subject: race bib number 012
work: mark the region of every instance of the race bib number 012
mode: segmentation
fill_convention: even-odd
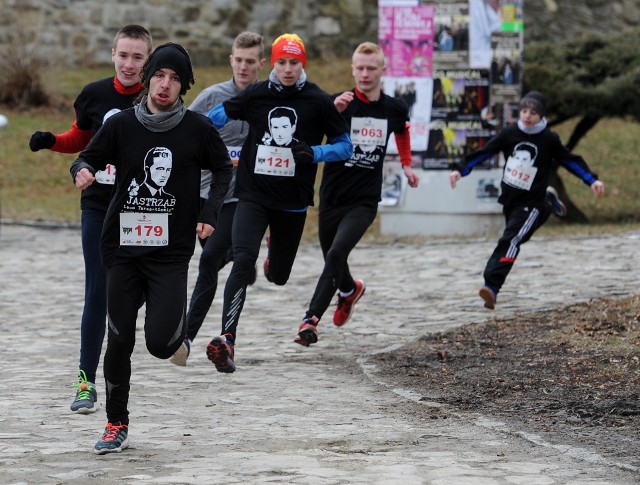
[[[530,190],[534,179],[538,169],[533,166],[524,164],[512,157],[509,157],[505,166],[503,178],[505,183],[514,187],[529,191]]]
[[[274,176],[282,176],[293,177],[295,174],[295,164],[291,148],[276,146],[258,145],[255,163],[254,173],[258,174]]]
[[[169,241],[168,220],[168,213],[150,213],[124,212],[120,214],[120,246],[167,246]]]

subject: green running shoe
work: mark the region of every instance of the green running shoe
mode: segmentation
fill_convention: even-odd
[[[89,414],[98,410],[98,406],[96,405],[97,397],[97,392],[95,389],[95,384],[88,381],[84,371],[80,369],[78,376],[78,382],[74,383],[73,385],[77,390],[75,398],[70,407],[71,411],[78,414]]]

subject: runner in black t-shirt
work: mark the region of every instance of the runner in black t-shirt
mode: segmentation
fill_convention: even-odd
[[[305,72],[306,54],[302,40],[296,34],[284,34],[276,39],[272,46],[271,61],[273,68],[268,80],[251,85],[242,93],[212,109],[209,114],[215,125],[221,128],[230,118],[248,121],[249,133],[243,146],[237,170],[236,196],[238,200],[233,227],[234,264],[225,287],[221,336],[213,338],[207,348],[207,355],[219,372],[234,372],[236,367],[233,360],[237,326],[264,234],[269,227],[269,251],[264,267],[266,279],[277,285],[284,285],[288,280],[302,235],[308,206],[313,205],[314,185],[318,161],[331,162],[346,159],[352,151],[347,124],[335,107],[329,95],[307,80]],[[326,135],[329,144],[320,145]]]
[[[44,149],[62,153],[77,153],[84,149],[93,135],[97,132],[107,118],[122,110],[130,108],[143,87],[140,76],[141,70],[152,49],[151,35],[144,27],[137,25],[126,25],[116,33],[111,53],[117,75],[91,83],[84,87],[74,103],[76,119],[69,131],[59,134],[38,131],[33,134],[29,144],[32,151]],[[110,164],[96,174],[96,182],[81,192],[81,234],[85,271],[85,299],[81,322],[81,336],[79,372],[74,400],[70,407],[73,412],[85,414],[98,410],[95,382],[106,326],[106,273],[100,258],[99,245],[104,219],[115,179],[115,168]]]
[[[187,273],[195,245],[194,231],[202,238],[210,236],[232,175],[232,164],[222,139],[207,117],[186,109],[181,97],[194,82],[190,58],[181,46],[169,43],[158,47],[150,56],[143,70],[144,91],[138,105],[113,116],[106,122],[70,168],[77,187],[84,189],[95,181],[95,174],[106,166],[107,159],[117,167],[118,175],[105,220],[101,243],[101,257],[107,269],[108,315],[109,319],[107,348],[104,359],[104,371],[107,390],[106,407],[108,423],[102,439],[95,444],[95,453],[100,454],[120,451],[128,446],[128,405],[131,371],[131,357],[135,343],[136,320],[141,299],[146,302],[145,341],[150,354],[162,359],[169,359],[183,342],[186,331]],[[213,173],[209,199],[200,211],[200,181],[203,168]]]
[[[564,204],[558,199],[556,190],[548,186],[550,177],[556,165],[561,165],[589,186],[596,197],[604,197],[605,187],[581,156],[571,153],[561,142],[560,137],[547,126],[544,97],[540,92],[532,91],[522,97],[518,122],[503,129],[480,149],[466,155],[461,162],[454,164],[449,176],[451,188],[455,188],[461,177],[468,175],[474,167],[502,151],[506,161],[503,170],[500,195],[497,201],[504,206],[505,229],[484,269],[484,285],[478,290],[486,308],[494,310],[499,293],[519,254],[520,249],[547,220],[552,213],[563,217],[565,210]]]
[[[335,98],[335,104],[350,125],[350,133],[354,149],[350,157],[340,162],[327,164],[324,168],[320,191],[319,216],[319,238],[325,261],[325,265],[308,308],[294,341],[306,347],[318,341],[317,325],[329,305],[334,294],[339,290],[337,306],[333,316],[333,323],[338,326],[344,325],[350,317],[355,304],[365,292],[364,280],[353,278],[350,273],[347,258],[376,217],[378,204],[381,199],[383,164],[390,135],[394,132],[404,173],[411,187],[417,187],[419,180],[411,167],[411,155],[408,119],[408,109],[405,103],[382,92],[381,78],[386,69],[382,51],[377,44],[366,42],[357,47],[352,58],[352,73],[357,85],[354,89],[341,94]]]

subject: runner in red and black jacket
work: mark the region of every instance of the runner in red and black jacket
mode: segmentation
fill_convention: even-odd
[[[70,130],[60,134],[38,131],[32,134],[29,144],[32,151],[46,149],[56,152],[70,154],[82,151],[107,118],[116,113],[131,107],[142,89],[141,70],[152,49],[151,35],[144,27],[137,25],[127,25],[120,29],[114,39],[112,54],[116,75],[86,85],[76,99],[74,104],[76,118]],[[85,414],[96,411],[97,393],[95,387],[96,374],[105,333],[106,317],[106,273],[100,258],[99,247],[103,224],[115,181],[115,168],[109,163],[105,169],[96,174],[96,182],[81,192],[81,233],[85,272],[85,300],[81,323],[81,339],[78,383],[73,384],[78,388],[70,408],[73,412]]]

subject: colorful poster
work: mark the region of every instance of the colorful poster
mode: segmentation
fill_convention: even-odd
[[[501,23],[501,32],[523,32],[524,28],[523,15],[523,0],[499,0]]]
[[[517,100],[521,92],[522,76],[522,48],[523,36],[518,33],[501,33],[493,33],[492,40],[491,81],[492,89],[492,98],[494,101]]]
[[[498,132],[493,128],[484,126],[481,120],[471,121],[461,121],[431,120],[427,152],[424,153],[422,169],[448,169],[451,162],[460,162],[462,157],[484,146],[489,139]],[[498,166],[495,157],[482,164],[488,168]]]
[[[394,77],[408,76],[419,77],[431,77],[432,72],[433,42],[434,29],[433,27],[435,6],[430,5],[414,7],[396,7],[380,6],[379,11],[379,41],[387,60],[387,75]]]
[[[468,63],[469,33],[469,6],[467,2],[459,2],[447,3],[439,2],[436,8],[434,22],[435,26],[434,41],[434,63],[440,67],[449,65],[454,66],[466,67]]]
[[[379,0],[378,3],[379,6],[417,6],[420,4],[420,0]]]
[[[482,111],[489,103],[489,92],[490,88],[489,71],[485,70],[459,69],[451,70],[437,70],[434,74],[431,119],[467,120],[480,120]]]

